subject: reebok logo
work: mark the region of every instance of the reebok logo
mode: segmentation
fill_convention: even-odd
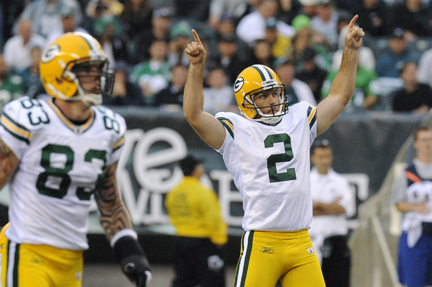
[[[261,248],[260,252],[264,253],[273,254],[274,250],[275,249],[264,247],[262,248]]]
[[[310,255],[314,255],[314,251],[312,247],[308,247],[310,248],[307,248],[307,250]]]

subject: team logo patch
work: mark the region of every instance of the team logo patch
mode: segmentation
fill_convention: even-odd
[[[60,46],[56,44],[57,45],[52,45],[47,48],[43,53],[41,57],[41,61],[44,63],[46,63],[51,61],[59,54],[60,50]]]
[[[237,92],[243,87],[244,83],[244,78],[242,77],[238,77],[240,78],[237,78],[234,84],[234,92]]]
[[[261,248],[260,252],[264,253],[273,254],[274,250],[275,249],[271,248],[270,248],[265,247]]]
[[[312,247],[308,247],[310,248],[307,248],[307,250],[310,255],[314,255],[314,251]]]

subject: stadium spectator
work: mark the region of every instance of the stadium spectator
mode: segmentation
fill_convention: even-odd
[[[295,63],[288,60],[279,65],[278,66],[275,71],[279,76],[280,80],[285,86],[285,92],[289,105],[297,103],[301,101],[305,101],[316,107],[317,103],[311,90],[307,84],[297,79],[295,73]]]
[[[375,70],[376,66],[376,62],[374,54],[371,48],[365,46],[359,47],[359,66],[363,67],[369,70]],[[339,67],[342,60],[342,56],[344,47],[344,40],[346,32],[348,28],[348,25],[341,29],[341,31],[339,35],[338,50],[333,53],[332,58],[332,65],[331,70],[337,70]]]
[[[47,37],[46,45],[48,45],[59,37],[65,33],[72,32],[80,32],[88,34],[87,30],[84,29],[78,26],[77,27],[76,18],[76,14],[75,16],[76,11],[73,8],[69,7],[64,7],[60,12],[61,19],[62,23],[62,25],[55,30],[50,33]]]
[[[392,33],[394,28],[398,27],[403,29],[405,38],[408,41],[413,41],[420,37],[425,37],[432,36],[432,9],[428,7],[420,0],[405,0],[400,2],[396,2],[387,13],[388,18],[387,19],[388,34]]]
[[[219,66],[208,67],[206,82],[207,86],[203,90],[204,100],[204,104],[203,109],[207,112],[213,114],[223,109],[224,110],[236,111],[238,110],[234,103],[234,96],[232,90],[232,86],[228,86],[227,78],[225,73],[223,69]]]
[[[286,55],[291,44],[291,39],[286,37],[279,34],[277,27],[277,19],[273,17],[266,19],[265,39],[271,46],[271,51],[274,58],[278,58]]]
[[[260,0],[258,8],[256,11],[252,12],[241,19],[237,26],[236,31],[237,36],[248,44],[248,45],[253,46],[256,40],[263,39],[265,38],[265,34],[266,20],[271,17],[277,16],[278,2],[274,0]],[[291,38],[295,35],[295,29],[282,21],[278,20],[277,25],[277,29],[280,34],[286,37]]]
[[[273,69],[276,63],[275,60],[276,60],[272,54],[271,46],[269,42],[265,40],[256,40],[256,42],[254,46],[253,47],[253,52],[251,58],[251,63],[256,64],[260,64],[265,65]]]
[[[25,92],[25,86],[22,78],[19,76],[10,72],[8,67],[2,54],[0,54],[0,108],[4,107],[4,105],[13,100],[19,98],[23,96]]]
[[[130,78],[131,82],[139,85],[143,94],[145,105],[153,105],[155,100],[155,95],[163,89],[167,87],[171,76],[171,67],[167,59],[168,44],[163,40],[155,40],[151,45],[149,49],[150,55],[150,59],[134,66],[131,73]]]
[[[368,109],[372,109],[374,105],[378,102],[379,96],[372,88],[371,82],[377,79],[377,75],[374,70],[369,70],[362,67],[358,65],[357,69],[357,73],[354,92],[347,110],[354,109],[358,108],[359,110]],[[322,98],[325,98],[329,92],[330,86],[338,72],[338,70],[329,73],[323,85],[322,92]]]
[[[38,96],[46,93],[45,88],[44,88],[40,78],[39,63],[41,59],[42,51],[42,47],[38,46],[31,47],[30,53],[31,65],[18,73],[17,74],[22,77],[25,88],[25,95],[31,98],[38,98]]]
[[[214,191],[207,188],[200,181],[201,177],[205,174],[205,170],[200,160],[194,157],[189,155],[178,163],[184,175],[183,181],[167,194],[165,204],[170,220],[176,231],[176,235],[173,248],[175,278],[173,280],[171,287],[201,286],[206,287],[225,287],[225,268],[220,249],[228,241],[227,232],[227,226],[221,216],[221,211],[217,195]]]
[[[183,97],[187,74],[187,68],[181,64],[176,66],[172,67],[171,71],[172,75],[171,80],[169,86],[159,92],[156,97],[154,105],[162,107],[169,107],[176,106],[181,108],[183,104]]]
[[[126,106],[144,106],[144,98],[142,94],[141,90],[139,86],[133,83],[128,79],[128,75],[127,68],[123,66],[117,66],[115,70],[115,79],[113,87],[112,95],[103,94],[103,105]]]
[[[217,65],[223,68],[228,78],[228,84],[233,85],[237,75],[249,64],[239,56],[240,52],[237,47],[237,43],[238,37],[233,33],[231,34],[227,34],[219,38],[218,47],[218,52],[210,59],[211,65]]]
[[[121,14],[120,17],[122,24],[124,33],[128,36],[129,39],[134,39],[136,36],[146,32],[146,31],[151,30],[151,25],[153,9],[146,0],[126,0],[125,3],[124,9]]]
[[[117,16],[115,17],[117,17],[121,15],[124,9],[124,5],[120,2],[117,0],[90,0],[88,4],[87,5],[86,12],[87,16],[93,18],[99,13],[98,8],[102,6],[102,5],[107,8],[103,10],[103,15]]]
[[[388,41],[388,45],[389,49],[378,58],[377,59],[376,71],[379,77],[386,77],[399,78],[399,71],[405,63],[409,61],[413,61],[417,62],[419,57],[416,54],[409,51],[407,46],[407,42],[404,36],[404,31],[400,28],[395,28]]]
[[[109,13],[108,6],[107,4],[101,1],[97,1],[94,11],[94,15],[93,13],[92,16],[86,15],[82,22],[82,27],[90,33],[88,34],[95,35],[94,27],[94,23],[98,20],[104,16],[111,16],[113,15]]]
[[[357,7],[351,10],[359,15],[358,25],[362,27],[368,35],[378,37],[383,36],[387,34],[387,19],[388,7],[386,3],[382,0],[359,0]]]
[[[317,55],[315,59],[318,65],[323,69],[327,71],[330,70],[331,64],[331,60],[328,49],[325,42],[325,38],[321,35],[313,30],[310,25],[310,19],[305,15],[300,15],[295,17],[291,25],[296,29],[296,34],[292,41],[292,45],[288,48],[287,58],[298,63],[302,55],[304,49],[308,47],[312,47],[315,51]]]
[[[417,70],[417,66],[416,62],[407,62],[403,67],[400,72],[400,77],[403,81],[403,87],[393,93],[393,111],[398,112],[402,112],[425,113],[429,111],[432,106],[432,88],[426,84],[418,83],[416,74]]]
[[[298,79],[303,82],[307,84],[311,90],[317,103],[321,102],[321,90],[328,73],[324,70],[319,67],[315,61],[316,53],[313,48],[308,47],[303,50],[302,56],[300,59],[300,67],[301,65],[300,71],[296,74]]]
[[[17,72],[26,68],[30,66],[31,62],[30,53],[31,48],[35,46],[45,47],[45,39],[41,36],[32,32],[32,22],[29,20],[19,20],[19,34],[16,35],[7,40],[5,44],[4,51],[4,58],[9,68],[9,69],[17,71]]]
[[[299,15],[304,15],[308,17],[309,18],[316,16],[316,8],[318,4],[319,6],[320,0],[299,0],[300,4],[302,5],[302,9],[300,13],[299,11]]]
[[[136,64],[150,59],[149,48],[152,42],[156,40],[163,40],[168,42],[170,38],[170,32],[172,12],[168,7],[162,7],[164,8],[155,9],[152,14],[151,26],[151,30],[146,30],[140,34],[136,34],[131,38],[132,44],[132,48],[130,52],[133,55],[131,60],[133,64]]]
[[[187,19],[190,21],[194,21],[206,23],[208,22],[209,13],[209,9],[211,0],[174,0],[174,9],[175,13],[174,17],[177,19],[183,19],[183,20]]]
[[[19,19],[26,19],[31,20],[33,24],[32,26],[33,32],[37,33],[45,37],[45,38],[58,27],[62,26],[60,14],[62,10],[66,7],[72,7],[75,11],[76,21],[79,25],[82,19],[82,12],[80,6],[76,0],[36,0],[29,3],[21,14]]]
[[[311,189],[313,205],[313,217],[310,232],[312,242],[321,264],[326,286],[333,287],[345,287],[350,286],[350,274],[351,260],[350,251],[347,244],[349,231],[347,224],[347,218],[355,214],[355,204],[348,181],[343,177],[332,169],[333,155],[332,149],[328,140],[324,139],[315,141],[312,147],[311,156],[311,161],[313,165],[310,176],[311,182]]]
[[[102,44],[103,50],[107,53],[109,60],[109,68],[114,69],[117,64],[125,65],[129,64],[130,60],[130,56],[127,47],[127,42],[128,40],[123,33],[121,25],[118,19],[113,16],[109,15],[104,15],[95,21],[93,28],[95,38]]]
[[[430,49],[423,52],[419,61],[417,72],[417,78],[419,82],[427,84],[432,88],[432,49]]]
[[[235,23],[238,22],[234,19],[239,19],[242,14],[246,11],[249,0],[212,0],[210,5],[209,14],[209,24],[213,29],[217,29],[221,23],[223,17],[227,17],[231,18]]]
[[[420,126],[413,132],[414,140],[413,146],[417,155],[406,168],[402,169],[393,184],[391,203],[403,214],[401,227],[402,233],[399,240],[398,259],[398,268],[399,282],[405,286],[428,286],[432,285],[432,281],[430,274],[432,261],[431,256],[432,232],[431,203],[432,197],[430,180],[432,177],[432,130],[430,127]]]
[[[319,4],[316,8],[316,16],[311,18],[311,28],[318,33],[324,37],[328,46],[330,50],[336,50],[338,42],[338,32],[337,28],[339,15],[335,10],[332,5],[331,0],[320,0]]]
[[[190,39],[190,34],[191,28],[190,24],[186,21],[180,21],[171,28],[170,35],[171,40],[170,43],[170,47],[168,55],[168,61],[172,67],[176,65],[181,64],[185,66],[189,66],[189,62],[184,51],[188,44]]]

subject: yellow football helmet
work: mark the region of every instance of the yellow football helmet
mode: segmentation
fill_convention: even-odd
[[[89,105],[98,105],[102,103],[102,93],[111,94],[113,86],[114,73],[107,70],[108,57],[97,40],[91,36],[84,33],[74,32],[64,34],[47,46],[42,54],[40,62],[40,77],[47,93],[53,97],[65,100],[80,100]],[[87,70],[94,65],[97,67],[97,73],[90,75],[100,77],[101,88],[100,86],[101,93],[86,93],[80,84],[79,79],[79,73]]]
[[[239,75],[234,84],[235,97],[239,108],[242,115],[251,120],[256,121],[260,121],[269,124],[275,124],[279,122],[282,116],[288,112],[288,102],[284,90],[284,84],[280,82],[278,75],[271,69],[267,66],[256,64],[244,69]],[[264,114],[256,105],[253,98],[257,93],[274,88],[279,89],[280,101],[276,106],[280,106],[278,112],[271,114]],[[256,118],[259,114],[260,118]]]

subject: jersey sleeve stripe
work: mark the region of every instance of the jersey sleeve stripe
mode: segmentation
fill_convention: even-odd
[[[24,126],[20,124],[15,121],[9,116],[5,113],[2,115],[4,116],[12,123],[17,127],[20,128],[20,129],[28,132],[28,129]]]
[[[3,126],[6,131],[16,138],[29,144],[32,137],[31,133],[21,130],[17,127],[12,124],[14,123],[12,123],[5,118],[7,117],[2,116],[1,118],[0,125]]]
[[[221,117],[219,118],[217,118],[224,126],[228,131],[230,134],[233,139],[234,137],[234,135],[233,130],[234,130],[232,122],[229,119]]]
[[[122,137],[121,139],[117,141],[114,145],[114,151],[118,149],[122,146],[124,145],[125,141],[125,137]]]
[[[308,121],[311,129],[314,124],[316,120],[316,107],[309,107],[308,112]]]

